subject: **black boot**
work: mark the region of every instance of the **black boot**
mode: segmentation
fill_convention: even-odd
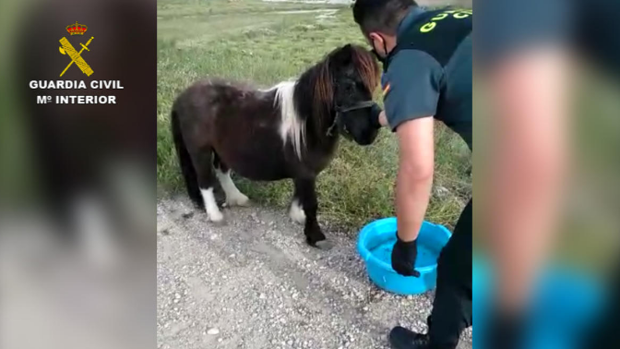
[[[429,349],[429,338],[427,334],[420,334],[409,330],[399,326],[397,326],[390,331],[389,338],[390,344],[393,349]]]

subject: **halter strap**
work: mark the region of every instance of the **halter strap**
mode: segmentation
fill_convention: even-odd
[[[349,112],[353,110],[362,109],[366,108],[371,107],[375,104],[373,100],[368,100],[366,101],[362,101],[350,106],[346,107],[344,107],[336,106],[336,111],[342,113]]]
[[[336,126],[339,122],[340,116],[343,113],[349,112],[354,110],[363,109],[371,107],[375,104],[373,100],[365,100],[367,101],[362,101],[346,107],[338,106],[335,107],[336,115],[332,124],[327,131],[327,136],[332,136],[332,131]]]

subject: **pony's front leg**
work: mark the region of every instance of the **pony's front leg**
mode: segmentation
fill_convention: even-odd
[[[330,249],[333,245],[327,241],[319,226],[317,219],[318,202],[315,187],[316,178],[306,179],[298,179],[300,178],[294,180],[295,186],[295,191],[293,201],[291,208],[291,218],[297,220],[305,214],[305,224],[304,231],[306,238],[306,240],[309,245],[323,249]],[[295,211],[300,211],[299,204],[304,211],[300,213]],[[294,217],[296,215],[299,217]]]

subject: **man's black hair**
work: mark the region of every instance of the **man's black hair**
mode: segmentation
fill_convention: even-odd
[[[381,32],[390,35],[396,35],[398,27],[401,21],[407,13],[410,8],[418,6],[414,0],[357,0],[353,6],[353,14],[355,22],[360,25],[361,29],[366,35],[372,32]]]

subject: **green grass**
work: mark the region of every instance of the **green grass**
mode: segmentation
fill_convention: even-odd
[[[178,93],[199,78],[216,76],[266,87],[282,80],[297,76],[337,46],[352,43],[365,44],[352,18],[350,9],[345,6],[262,2],[251,0],[224,1],[218,0],[169,0],[158,2],[158,102],[157,169],[159,194],[164,195],[184,190],[169,129],[169,115],[172,104]],[[393,188],[398,165],[397,161],[398,151],[395,136],[383,129],[378,139],[371,147],[361,147],[343,140],[332,163],[320,176],[317,184],[321,218],[351,227],[356,227],[374,218],[393,215]],[[471,191],[471,181],[467,173],[471,160],[466,144],[442,125],[438,125],[436,132],[436,167],[435,186],[427,217],[431,221],[453,226]],[[266,205],[286,206],[292,194],[291,181],[268,183],[251,182],[237,177],[236,183],[253,201]],[[304,11],[328,8],[338,10],[333,16],[326,19],[316,18],[323,13],[311,12],[281,14],[280,11]]]

